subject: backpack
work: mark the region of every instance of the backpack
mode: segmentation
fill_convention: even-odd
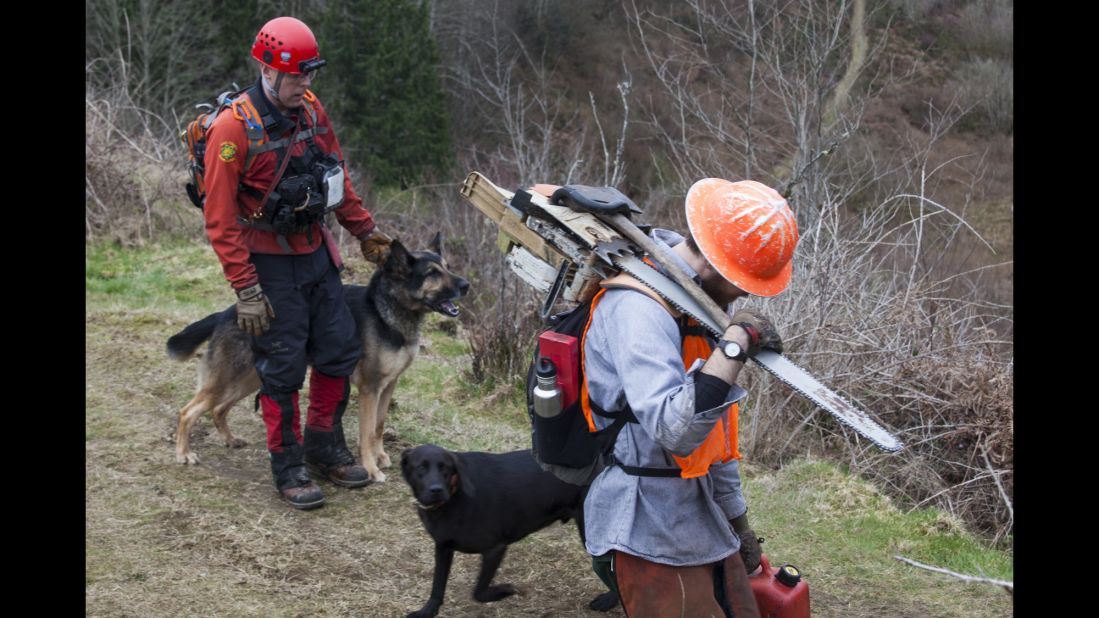
[[[223,109],[230,107],[231,103],[242,91],[235,82],[232,89],[222,92],[214,98],[215,104],[204,102],[195,105],[196,108],[202,110],[195,119],[191,121],[181,133],[180,138],[187,151],[189,160],[188,169],[191,179],[186,186],[187,194],[193,204],[201,210],[204,205],[205,196],[204,175],[204,161],[206,146],[206,134],[216,117]]]
[[[583,336],[591,315],[593,297],[574,309],[548,318],[551,326],[541,333],[527,375],[527,401],[532,430],[532,452],[540,467],[568,483],[587,487],[607,465],[619,465],[628,474],[639,476],[678,477],[682,471],[680,467],[668,468],[637,467],[623,464],[613,457],[613,450],[618,434],[627,423],[637,423],[638,419],[628,405],[623,410],[607,411],[588,400],[592,414],[612,419],[612,424],[600,430],[590,428],[581,403],[581,394],[585,379],[582,362]],[[557,383],[562,393],[562,412],[549,418],[535,414],[534,391],[538,385],[537,368],[541,358],[549,359],[557,370]],[[676,318],[681,342],[688,336],[706,335],[705,329],[681,314]],[[658,299],[635,280],[632,285],[616,276],[603,281],[606,287],[632,289]],[[660,302],[669,311],[674,311],[666,303]]]
[[[536,344],[527,375],[527,401],[532,430],[532,454],[542,469],[573,485],[586,486],[606,467],[605,455],[611,452],[620,431],[627,422],[638,422],[629,408],[615,412],[608,412],[589,402],[594,414],[614,419],[611,425],[599,431],[590,431],[581,404],[579,393],[585,379],[583,367],[578,355],[583,345],[582,335],[589,321],[592,303],[590,299],[570,311],[549,318],[550,326],[538,339],[544,342],[546,333],[575,338],[575,358],[562,359],[558,353],[546,353]],[[547,418],[534,413],[534,389],[538,385],[536,371],[540,358],[544,353],[547,358],[553,358],[558,372],[558,384],[575,386],[575,400],[567,403],[559,415]]]
[[[242,89],[234,82],[233,88],[216,95],[214,105],[205,101],[194,106],[203,111],[187,125],[180,135],[181,141],[186,148],[189,161],[188,166],[191,181],[186,184],[186,192],[192,203],[201,210],[204,206],[206,194],[204,182],[206,142],[207,133],[217,116],[226,109],[230,109],[235,117],[244,123],[249,144],[244,166],[247,170],[255,155],[271,147],[264,146],[266,126],[274,122],[266,116],[262,116],[253,104],[240,95],[249,89]],[[311,91],[306,90],[305,103],[315,122],[316,113],[311,104],[314,97]]]

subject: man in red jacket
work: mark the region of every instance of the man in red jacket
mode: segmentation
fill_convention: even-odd
[[[260,78],[217,117],[206,135],[204,211],[208,238],[237,297],[238,326],[251,337],[255,367],[262,381],[259,401],[267,431],[267,442],[275,484],[283,499],[295,508],[306,509],[322,506],[325,498],[305,468],[344,487],[364,487],[370,480],[347,447],[341,421],[348,399],[350,376],[362,352],[352,315],[346,305],[339,273],[342,267],[338,249],[323,219],[329,211],[362,243],[363,256],[378,263],[388,252],[389,237],[375,230],[374,220],[352,188],[335,134],[324,108],[308,88],[325,61],[320,58],[315,36],[303,22],[291,17],[279,17],[266,23],[256,36],[251,55],[260,63]],[[313,365],[304,440],[301,432],[298,399],[308,363]]]

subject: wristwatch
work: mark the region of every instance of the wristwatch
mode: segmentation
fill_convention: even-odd
[[[718,342],[717,346],[727,358],[742,362],[746,362],[748,356],[746,351],[735,341],[723,339]]]

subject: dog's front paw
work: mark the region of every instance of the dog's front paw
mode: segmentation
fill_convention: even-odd
[[[437,601],[434,599],[429,599],[425,606],[419,610],[408,614],[406,618],[434,618],[438,613],[439,608],[441,605],[441,601]]]
[[[367,472],[372,482],[377,483],[384,483],[388,479],[387,475],[376,468],[366,466]]]
[[[596,611],[606,612],[613,608],[620,602],[617,593],[610,590],[595,597],[589,604],[589,608]]]
[[[495,586],[490,586],[482,591],[474,591],[474,599],[483,603],[493,602],[515,594],[519,591],[515,587],[509,584],[502,584]]]
[[[177,463],[187,465],[196,465],[200,463],[199,458],[196,453],[192,452],[188,452],[184,453],[176,453],[176,459]]]
[[[381,468],[390,468],[392,465],[390,458],[386,452],[382,451],[377,460],[377,465]]]

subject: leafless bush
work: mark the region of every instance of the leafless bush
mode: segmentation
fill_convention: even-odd
[[[539,301],[536,293],[510,271],[504,263],[503,254],[497,244],[497,230],[494,224],[458,197],[456,186],[443,214],[447,221],[451,238],[460,242],[464,276],[471,282],[470,294],[463,306],[462,322],[466,334],[470,363],[468,377],[471,382],[488,387],[517,391],[523,387],[535,336],[541,327],[538,317]],[[506,174],[491,164],[481,169],[493,181]]]
[[[900,78],[878,53],[885,51],[883,34],[863,31],[876,4],[853,2],[688,2],[677,15],[640,9],[634,0],[626,3],[638,46],[662,95],[643,103],[672,174],[666,178],[664,198],[678,207],[661,217],[672,222],[688,185],[705,176],[755,178],[787,189],[801,230],[792,285],[777,298],[749,300],[777,320],[791,357],[899,433],[909,448],[887,457],[785,387],[754,371],[749,378],[747,457],[774,465],[811,451],[839,458],[910,506],[934,503],[998,538],[1011,531],[1011,307],[998,305],[969,288],[978,273],[965,273],[973,251],[992,256],[991,247],[964,218],[982,174],[979,157],[968,153],[943,158],[938,151],[974,103],[962,100],[922,101],[911,110],[915,123],[896,134],[894,147],[883,153],[862,127],[866,107],[883,85]],[[959,203],[944,203],[947,186]]]
[[[623,148],[629,122],[628,99],[632,85],[629,70],[623,64],[619,78],[614,81],[619,101],[600,101],[592,92],[574,93],[569,91],[569,67],[558,65],[560,58],[550,57],[545,48],[537,49],[508,25],[516,22],[517,3],[497,0],[490,4],[469,2],[464,10],[457,1],[444,10],[461,12],[449,18],[445,24],[435,23],[443,52],[448,58],[444,83],[453,104],[456,127],[470,138],[459,150],[459,160],[477,170],[498,169],[494,181],[509,186],[544,182],[618,185],[624,178]],[[602,118],[617,110],[617,102],[622,106],[618,133],[604,130]]]
[[[122,77],[111,89],[99,90],[90,83],[86,85],[85,115],[86,119],[86,240],[116,240],[127,244],[147,242],[162,233],[196,235],[202,227],[196,211],[187,201],[184,189],[186,157],[180,144],[174,138],[174,125],[134,103],[127,86],[125,61],[121,57],[114,59],[100,59],[93,62],[115,62]]]
[[[956,15],[950,16],[946,21],[946,27],[957,40],[957,45],[968,52],[972,57],[1010,60],[1013,56],[1013,0],[973,0],[961,8]]]
[[[800,203],[817,204],[824,200],[830,174],[820,170],[832,153],[858,132],[867,97],[893,75],[881,73],[875,60],[886,41],[884,31],[870,32],[866,26],[880,5],[859,0],[826,3],[815,0],[733,2],[726,0],[712,2],[690,1],[675,14],[666,9],[642,9],[637,0],[629,0],[626,6],[633,39],[655,82],[654,95],[642,100],[641,109],[662,150],[653,155],[671,172],[661,182],[685,189],[702,177],[749,178],[770,184]],[[816,209],[803,209],[798,216],[811,218]]]
[[[232,19],[219,10],[220,19],[210,20],[210,9],[201,2],[179,2],[165,3],[148,0],[96,0],[85,5],[86,35],[85,39],[86,77],[88,87],[101,92],[113,90],[121,84],[126,88],[126,101],[166,117],[174,110],[188,109],[195,101],[195,88],[205,88],[211,75],[220,75],[227,60],[220,51],[227,35],[221,31],[232,26],[222,21]],[[142,121],[134,117],[135,124],[121,126],[128,130],[141,129]],[[230,8],[239,21],[241,7]]]
[[[889,4],[896,9],[908,20],[922,20],[940,4],[940,0],[890,0]]]
[[[972,243],[972,234],[952,212],[916,193],[902,199],[886,201],[855,216],[845,215],[837,203],[824,203],[816,225],[801,230],[793,284],[780,296],[759,301],[765,312],[779,320],[789,356],[896,432],[907,447],[899,453],[886,455],[783,387],[753,371],[748,388],[753,395],[747,452],[758,462],[777,464],[810,450],[838,457],[909,506],[933,504],[956,514],[976,529],[1000,539],[1012,529],[1013,424],[1011,338],[1011,309],[968,296],[947,294],[954,280],[965,276],[922,267],[924,254],[938,252],[930,237],[954,239],[960,225]]]
[[[965,62],[959,68],[954,81],[954,88],[964,103],[974,108],[974,113],[962,122],[969,128],[999,133],[1009,134],[1013,133],[1013,66],[1010,61],[991,59],[979,59]]]
[[[471,381],[478,384],[504,384],[512,388],[522,388],[524,383],[536,336],[540,330],[541,323],[537,318],[538,304],[525,284],[501,281],[499,298],[488,310],[478,313],[470,312],[470,319],[466,321],[467,338],[471,363],[469,374]]]
[[[452,57],[445,83],[460,116],[456,121],[461,127],[480,127],[476,141],[458,149],[459,173],[477,170],[508,190],[541,182],[616,185],[624,179],[623,151],[628,124],[628,99],[631,87],[630,72],[624,67],[617,88],[623,112],[616,132],[605,126],[600,117],[606,112],[592,93],[586,93],[583,105],[558,86],[566,82],[543,50],[532,49],[507,25],[512,20],[496,18],[516,9],[511,3],[495,2],[489,6],[478,5],[474,10],[480,18],[476,24],[458,19],[436,25],[444,48]],[[472,293],[463,320],[470,348],[470,378],[474,383],[523,385],[535,336],[540,329],[538,296],[504,266],[504,255],[496,245],[496,227],[468,204],[448,205],[445,216],[453,238],[461,238]]]

